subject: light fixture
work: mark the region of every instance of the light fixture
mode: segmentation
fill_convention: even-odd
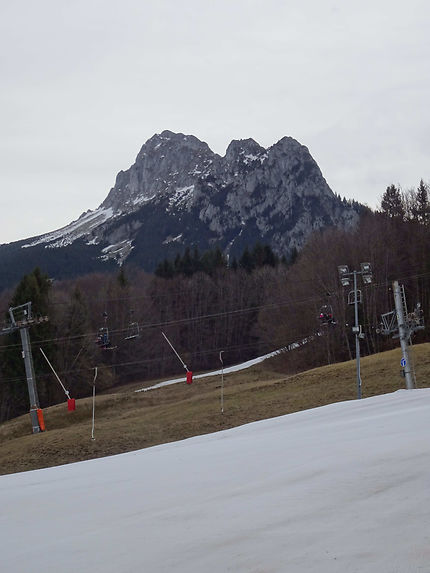
[[[349,269],[347,265],[346,265],[339,265],[338,268],[339,275],[342,286],[350,286]]]
[[[364,262],[360,264],[361,268],[361,272],[364,285],[365,284],[370,284],[372,281],[372,275],[371,264],[368,262]]]

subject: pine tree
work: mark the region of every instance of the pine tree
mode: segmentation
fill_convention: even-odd
[[[248,248],[247,246],[239,260],[239,266],[245,270],[250,273],[255,267],[254,261],[253,257]]]
[[[288,260],[288,265],[292,265],[297,261],[298,257],[298,250],[295,246],[291,248]]]
[[[227,262],[220,248],[217,247],[213,250],[209,250],[204,253],[202,257],[202,269],[207,275],[213,276],[216,270],[227,266]]]
[[[193,273],[199,272],[202,270],[202,266],[200,253],[197,247],[195,247],[193,251],[192,260]]]
[[[381,203],[381,209],[382,213],[388,217],[393,219],[404,220],[405,216],[405,211],[400,190],[396,186],[392,184],[386,190],[382,198]]]
[[[428,187],[421,178],[420,183],[415,195],[415,204],[413,210],[413,214],[415,219],[421,224],[426,226],[429,225],[430,219],[430,206],[428,194]]]
[[[194,269],[193,258],[192,260],[190,249],[191,248],[187,247],[182,258],[180,266],[180,272],[184,274],[184,275],[188,277],[192,276]]]
[[[279,259],[275,254],[270,246],[271,245],[265,245],[264,248],[264,265],[269,265],[267,266],[275,267],[279,263]]]
[[[265,251],[263,245],[259,242],[257,242],[254,247],[251,254],[252,259],[254,267],[260,267],[264,266],[265,262]]]
[[[180,253],[177,253],[176,257],[175,257],[173,265],[174,271],[174,275],[180,274],[181,273],[182,263],[182,259]]]
[[[217,246],[214,251],[213,261],[214,263],[214,269],[218,269],[223,268],[227,266],[227,261],[222,251],[219,246]]]
[[[173,265],[172,262],[167,259],[165,259],[160,263],[159,263],[154,272],[155,276],[168,279],[173,278],[174,274],[175,274],[175,270]]]
[[[120,270],[117,277],[118,283],[121,288],[126,288],[129,283],[129,282],[126,276],[124,266],[121,266]]]

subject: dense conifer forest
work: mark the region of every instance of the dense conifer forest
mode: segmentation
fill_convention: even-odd
[[[430,209],[428,185],[421,181],[417,189],[404,192],[392,184],[387,188],[377,211],[364,208],[358,226],[351,232],[330,228],[313,235],[302,250],[279,259],[268,245],[249,245],[238,259],[228,260],[218,248],[201,253],[192,245],[173,259],[161,261],[153,276],[126,264],[114,273],[84,275],[77,279],[52,282],[41,266],[22,278],[16,288],[0,292],[0,309],[5,319],[4,328],[8,323],[8,309],[30,301],[34,316],[48,315],[48,322],[30,327],[30,334],[40,402],[42,407],[65,400],[64,392],[41,353],[42,348],[72,396],[77,398],[90,395],[94,371],[97,365],[99,391],[118,385],[184,373],[180,363],[162,336],[164,331],[192,371],[219,368],[219,354],[222,349],[225,364],[229,365],[278,349],[295,347],[279,356],[284,372],[295,372],[321,365],[349,359],[355,356],[354,337],[351,331],[353,308],[348,302],[349,288],[341,288],[337,266],[344,264],[359,270],[361,262],[371,262],[373,283],[361,286],[360,322],[364,335],[361,344],[361,354],[369,354],[397,346],[398,342],[380,333],[381,314],[393,310],[392,281],[397,280],[404,285],[410,310],[420,301],[427,325],[430,308]],[[0,336],[0,422],[28,412],[28,396],[19,333]],[[333,313],[333,322],[324,322],[319,318],[324,307]],[[415,337],[420,341],[430,340],[428,326]],[[103,334],[106,344],[100,343]]]

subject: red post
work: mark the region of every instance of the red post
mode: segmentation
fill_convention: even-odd
[[[40,429],[42,432],[46,430],[42,409],[38,408],[40,409],[37,409],[37,416],[39,424]]]

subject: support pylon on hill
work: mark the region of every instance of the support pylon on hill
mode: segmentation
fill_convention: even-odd
[[[47,316],[37,318],[33,318],[31,308],[31,301],[24,304],[9,308],[9,314],[11,322],[11,326],[1,329],[0,335],[5,335],[10,334],[19,330],[21,338],[22,348],[22,354],[24,361],[29,396],[30,408],[30,416],[32,424],[32,430],[33,434],[39,433],[45,430],[45,426],[43,417],[43,413],[40,407],[38,395],[30,342],[29,328],[34,325],[49,321]],[[21,312],[22,318],[17,319],[17,313]]]
[[[395,306],[395,310],[381,316],[382,321],[381,326],[381,332],[386,335],[393,334],[393,338],[399,338],[402,352],[402,358],[401,363],[405,379],[407,389],[414,389],[416,385],[415,371],[410,356],[410,352],[411,336],[417,331],[424,329],[423,313],[419,302],[413,312],[408,314],[404,285],[399,285],[398,281],[393,281],[393,291]]]

